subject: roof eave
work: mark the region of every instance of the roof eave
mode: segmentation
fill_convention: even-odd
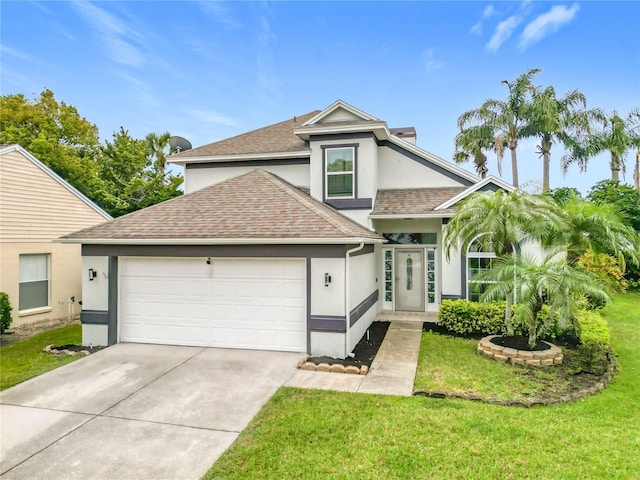
[[[435,213],[410,214],[412,213],[392,214],[370,214],[368,218],[373,220],[394,219],[412,219],[435,218],[448,218],[454,215],[450,212],[433,212]]]
[[[182,157],[173,159],[170,157],[167,158],[167,163],[183,166],[187,163],[232,162],[250,160],[266,160],[273,159],[306,158],[310,157],[310,150],[299,151],[258,153],[242,154],[218,155],[207,155],[192,157]]]
[[[298,135],[302,140],[309,140],[311,135],[339,134],[368,132],[372,131],[376,133],[376,137],[380,140],[389,140],[391,135],[385,122],[379,121],[374,123],[351,125],[331,125],[331,123],[317,125],[315,126],[304,126],[294,130],[294,134]]]
[[[133,239],[125,238],[112,239],[106,238],[59,238],[54,240],[54,242],[66,244],[122,245],[255,245],[266,244],[270,245],[283,244],[291,245],[300,244],[342,244],[365,243],[384,243],[384,238],[348,237],[340,238],[179,238],[151,239],[137,238]]]
[[[486,185],[492,183],[507,191],[511,191],[515,190],[515,187],[498,178],[493,176],[489,176],[471,186],[462,192],[443,203],[434,208],[434,210],[443,210],[451,207],[471,194],[476,192]]]

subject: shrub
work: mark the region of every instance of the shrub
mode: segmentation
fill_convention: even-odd
[[[579,337],[583,344],[590,343],[599,343],[608,346],[610,342],[610,337],[607,323],[598,312],[588,311],[582,311],[577,315],[577,319],[580,330]]]
[[[12,308],[10,304],[9,297],[5,292],[0,292],[0,334],[3,333],[7,329],[8,329],[12,321],[12,318],[11,314]]]
[[[598,312],[590,311],[581,311],[577,316],[577,322],[580,330],[579,337],[581,342],[578,348],[578,355],[582,358],[583,370],[589,373],[601,375],[606,369],[608,363],[607,354],[609,347],[610,337],[607,323]]]
[[[505,302],[479,303],[460,299],[458,300],[444,300],[441,305],[438,315],[439,323],[451,333],[464,336],[468,336],[498,334],[502,334],[506,332],[505,325]]]
[[[625,292],[630,284],[625,280],[623,269],[617,259],[612,256],[601,253],[595,253],[589,250],[582,255],[578,262],[578,267],[584,271],[593,274],[610,292]],[[591,310],[599,309],[604,307],[607,302],[587,296],[587,308]]]

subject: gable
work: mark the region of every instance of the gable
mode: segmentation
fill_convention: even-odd
[[[23,149],[17,146],[12,146],[1,150],[0,158],[0,240],[4,242],[32,242],[49,241],[62,235],[103,222],[112,218]]]
[[[320,121],[315,122],[321,124],[336,122],[351,121],[356,121],[363,120],[363,118],[341,107],[340,107],[323,117]]]

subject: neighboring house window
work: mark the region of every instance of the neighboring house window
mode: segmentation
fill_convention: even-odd
[[[355,173],[354,169],[355,161],[355,147],[343,147],[339,148],[325,148],[326,198],[355,198]]]
[[[478,301],[490,282],[478,278],[479,275],[491,269],[495,258],[495,254],[490,246],[488,248],[484,248],[481,243],[476,240],[470,244],[467,254],[467,299],[473,301]]]
[[[49,306],[49,254],[19,255],[19,311],[27,310]]]

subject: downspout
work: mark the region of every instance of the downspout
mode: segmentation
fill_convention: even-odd
[[[359,246],[355,247],[352,249],[346,251],[345,266],[345,317],[346,321],[345,330],[345,357],[351,353],[349,349],[350,337],[350,321],[351,313],[349,304],[350,292],[350,281],[349,283],[350,264],[349,260],[351,254],[363,249],[365,244],[363,241]]]

